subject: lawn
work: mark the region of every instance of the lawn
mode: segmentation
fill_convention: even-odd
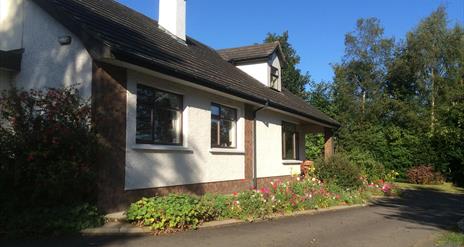
[[[451,232],[445,232],[437,241],[437,245],[439,246],[443,246],[460,247],[464,246],[464,235],[463,233]]]
[[[399,188],[405,190],[431,190],[448,193],[457,194],[464,194],[464,188],[459,187],[455,186],[451,183],[445,183],[441,185],[423,185],[404,183],[395,183]],[[437,241],[437,246],[453,246],[460,247],[464,246],[464,234],[462,233],[449,231],[442,234]]]
[[[452,183],[445,183],[441,185],[424,185],[405,183],[396,183],[397,186],[401,189],[415,190],[426,189],[438,191],[447,193],[460,194],[464,194],[464,188],[454,186]]]

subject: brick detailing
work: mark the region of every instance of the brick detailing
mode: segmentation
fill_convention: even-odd
[[[253,184],[253,125],[252,106],[246,104],[245,111],[245,179],[241,180],[226,181],[196,184],[133,190],[128,191],[124,190],[125,182],[126,126],[127,78],[127,73],[126,69],[102,63],[95,62],[93,66],[92,93],[93,124],[95,125],[101,147],[98,151],[97,163],[98,167],[98,185],[96,193],[98,193],[98,204],[101,209],[110,212],[125,210],[129,204],[144,197],[174,193],[184,193],[200,195],[206,193],[231,193],[251,189]],[[290,180],[290,176],[258,178],[258,188],[269,187],[271,181],[278,179],[282,181]]]
[[[334,155],[334,143],[333,134],[333,130],[329,128],[324,128],[325,143],[324,146],[324,156],[326,159]]]
[[[245,144],[245,178],[247,179],[251,179],[253,178],[253,174],[254,150],[254,126],[253,111],[253,107],[250,105],[246,104],[245,107],[245,138],[244,136]]]
[[[124,195],[125,173],[126,124],[126,104],[127,92],[126,87],[127,73],[126,69],[121,68],[106,64],[98,63],[94,62],[93,66],[92,83],[92,102],[93,120],[97,133],[100,146],[97,157],[98,170],[97,177],[98,186],[97,189],[98,196],[97,203],[101,208],[109,210],[119,209],[118,205]]]
[[[268,188],[270,187],[270,183],[277,180],[284,182],[292,180],[292,176],[275,176],[277,177],[272,177],[258,178],[258,189],[263,188]]]
[[[183,193],[197,195],[201,195],[207,193],[216,193],[229,194],[246,190],[252,189],[253,185],[252,179],[245,179],[241,180],[237,180],[217,182],[196,184],[174,186],[154,188],[126,191],[125,191],[118,206],[108,210],[121,210],[126,209],[129,204],[145,197],[166,195],[172,193]],[[275,177],[258,178],[258,188],[270,187],[270,182],[277,180],[284,181],[289,181],[293,178],[290,176],[279,176]]]

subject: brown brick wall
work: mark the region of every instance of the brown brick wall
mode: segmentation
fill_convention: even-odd
[[[105,209],[111,209],[121,201],[124,195],[125,167],[126,129],[126,85],[127,73],[125,69],[106,64],[94,63],[93,67],[92,90],[92,97],[93,119],[99,139],[100,147],[97,158],[98,170],[98,185],[97,189],[99,206]]]
[[[248,179],[252,179],[253,177],[254,146],[254,127],[253,110],[252,106],[247,104],[245,107],[245,160],[245,178]]]
[[[275,176],[277,177],[273,177],[259,178],[258,181],[258,188],[264,188],[262,187],[268,188],[270,187],[270,183],[277,180],[284,182],[292,180],[292,177],[290,176]]]
[[[326,159],[334,155],[334,145],[333,130],[329,128],[325,128],[324,131],[325,140],[324,149],[324,156]]]

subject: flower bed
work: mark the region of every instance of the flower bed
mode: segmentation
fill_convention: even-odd
[[[156,232],[167,232],[190,228],[195,229],[200,223],[221,219],[237,219],[248,220],[263,219],[276,214],[284,214],[304,210],[324,208],[341,205],[350,205],[364,203],[373,196],[391,195],[394,189],[392,184],[385,183],[381,180],[371,184],[366,183],[358,189],[344,189],[334,184],[324,183],[316,178],[301,179],[297,177],[287,182],[276,180],[259,190],[249,190],[228,195],[207,194],[201,197],[189,195],[177,195],[173,194],[161,197],[145,198],[132,204],[126,213],[129,221],[141,226],[149,227]]]

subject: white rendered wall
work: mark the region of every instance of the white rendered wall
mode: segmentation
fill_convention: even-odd
[[[281,80],[282,76],[282,72],[280,60],[276,53],[274,53],[270,60],[270,65],[278,69],[279,70],[279,74],[278,83],[279,87],[277,88],[280,92],[281,91],[281,87],[282,85]],[[272,67],[269,67],[269,71],[268,73],[270,76],[271,68]],[[271,80],[271,79],[272,78],[268,79]]]
[[[244,179],[244,105],[241,103],[161,79],[143,75],[139,72],[128,71],[127,118],[125,188],[127,190],[190,184]],[[183,95],[184,104],[183,121],[183,131],[184,147],[189,151],[169,150],[149,150],[158,147],[153,145],[136,145],[135,141],[136,121],[136,93],[137,83],[143,84],[167,91],[169,91]],[[211,116],[210,107],[213,102],[236,108],[239,119],[237,125],[237,146],[236,153],[216,153],[212,152],[210,141],[210,122]]]
[[[21,72],[13,76],[12,81],[16,87],[26,89],[52,87],[58,88],[59,87],[75,85],[79,88],[82,97],[91,97],[92,63],[92,59],[80,41],[69,31],[30,0],[0,0],[0,15],[4,17],[0,25],[0,50],[10,50],[24,48]],[[72,44],[65,46],[58,44],[58,37],[67,35],[72,37]],[[7,10],[3,9],[2,6],[9,6]]]
[[[268,63],[266,62],[262,62],[262,63],[239,65],[237,67],[254,78],[256,79],[263,84],[267,86],[269,86],[270,69]]]
[[[292,173],[299,173],[300,169],[300,161],[295,161],[290,164],[282,159],[282,121],[299,124],[298,120],[289,117],[278,113],[267,110],[264,110],[257,113],[257,141],[256,145],[257,151],[257,173],[258,177],[268,177],[292,175]],[[298,125],[299,137],[299,160],[304,160],[304,130]]]

